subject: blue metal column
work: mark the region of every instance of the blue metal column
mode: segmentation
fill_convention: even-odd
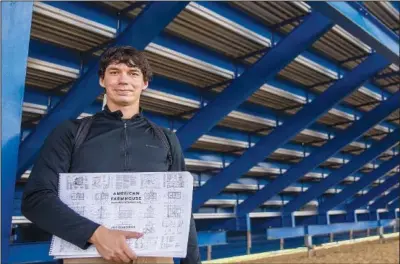
[[[395,167],[400,163],[400,154],[387,161],[386,161],[373,171],[367,174],[358,181],[348,186],[338,194],[334,195],[332,198],[328,199],[319,205],[319,210],[323,212],[330,210],[335,207],[342,203],[347,199],[351,197],[359,191],[367,186],[376,180],[384,175]],[[396,179],[399,183],[399,173],[394,176],[389,180],[383,184],[388,184],[392,181],[394,186]],[[357,207],[353,208],[347,207],[350,211],[358,208],[360,208],[360,204],[356,202]],[[373,190],[371,190],[365,195],[361,197],[363,197],[369,194]],[[355,200],[362,199],[360,197]],[[383,192],[378,192],[376,196],[380,193]],[[355,201],[351,202],[354,203]]]
[[[381,197],[372,204],[369,206],[370,210],[375,210],[381,208],[385,208],[387,204],[388,203],[399,197],[399,195],[400,187],[396,187],[386,195]]]
[[[261,160],[277,148],[280,141],[290,139],[288,133],[296,134],[304,127],[300,127],[300,124],[306,125],[309,122],[316,119],[322,114],[327,111],[345,96],[360,86],[362,82],[366,81],[373,76],[389,63],[379,55],[374,54],[342,79],[338,81],[324,93],[320,95],[310,104],[305,106],[295,115],[281,126],[277,128],[262,140],[254,147],[243,154],[239,161],[248,153],[253,161],[246,168],[254,164],[253,160],[257,161]],[[340,149],[359,137],[361,132],[362,133],[367,131],[397,108],[400,97],[400,92],[390,98],[383,106],[379,106],[367,114],[348,129],[337,136],[322,147],[317,149],[302,161],[288,169],[288,171],[240,204],[237,209],[239,216],[251,211],[264,202],[282,190],[340,150]],[[245,172],[241,169],[234,168],[229,175],[223,175],[220,180],[225,179],[234,175],[240,176]],[[261,146],[257,154],[254,154],[254,148]],[[237,161],[227,168],[230,169]],[[219,174],[211,180],[216,180]],[[339,91],[344,92],[339,95]],[[254,160],[257,156],[258,160]]]
[[[59,124],[65,120],[77,117],[84,109],[87,105],[91,104],[102,91],[99,85],[99,79],[97,72],[99,64],[99,60],[97,60],[87,73],[77,80],[68,93],[43,119],[37,126],[35,131],[28,136],[21,145],[19,159],[18,176],[20,176],[32,163],[44,141],[48,134]],[[186,6],[188,2],[167,2],[154,2],[148,3],[146,7],[140,14],[115,41],[114,45],[130,45],[142,51]]]
[[[25,84],[31,25],[33,6],[33,2],[1,2],[2,40],[2,73],[1,78],[2,82],[1,101],[1,141],[2,147],[1,154],[1,218],[1,263],[8,263],[9,249],[9,241],[11,233],[11,225],[13,206],[17,165],[18,149],[20,141],[20,132],[22,112],[22,107]]]
[[[394,145],[398,142],[398,134],[400,129],[398,129],[386,136],[383,140],[376,142],[368,149],[359,155],[355,157],[350,161],[339,169],[333,172],[326,178],[322,180],[318,183],[309,188],[306,192],[302,193],[297,197],[289,202],[284,208],[283,211],[291,212],[296,210],[311,200],[321,195],[329,188],[334,185],[339,183],[342,180],[358,170],[367,163],[369,162]]]
[[[326,32],[333,26],[329,21],[319,14],[311,14],[303,23],[296,28],[285,38],[280,41],[277,46],[270,50],[251,67],[241,74],[241,76],[233,80],[231,84],[209,104],[197,112],[197,114],[177,131],[177,135],[180,141],[183,150],[188,149],[194,142],[218,123],[223,118],[236,108],[264,84],[267,80],[275,75],[303,51],[309,47]]]
[[[381,54],[393,63],[399,65],[399,37],[392,31],[383,24],[372,15],[363,10],[364,8],[355,1],[350,2],[338,1],[308,1],[307,3],[315,10],[330,18],[334,22]]]

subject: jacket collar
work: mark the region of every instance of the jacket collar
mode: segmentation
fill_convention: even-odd
[[[104,110],[102,112],[106,117],[110,117],[116,119],[122,119],[123,115],[122,111],[119,110],[115,111],[111,111],[107,105],[105,105]],[[133,120],[139,118],[143,118],[143,108],[139,107],[139,113],[133,116],[130,120]]]

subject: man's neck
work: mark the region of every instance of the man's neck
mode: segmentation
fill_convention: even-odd
[[[139,113],[139,104],[124,106],[116,105],[111,103],[107,103],[107,105],[110,111],[113,112],[120,110],[121,111],[123,115],[122,119],[130,119],[135,115]]]

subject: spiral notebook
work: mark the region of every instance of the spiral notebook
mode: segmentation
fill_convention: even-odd
[[[157,257],[177,257],[182,258],[186,256],[191,212],[193,185],[193,176],[188,172],[149,172],[147,173],[70,173],[60,174],[59,187],[59,198],[77,213],[99,224],[111,229],[115,229],[140,232],[144,234],[141,238],[127,240],[129,246],[138,256]],[[83,250],[68,242],[53,235],[49,254],[57,258],[75,258],[96,257],[100,256],[93,245],[86,250]]]

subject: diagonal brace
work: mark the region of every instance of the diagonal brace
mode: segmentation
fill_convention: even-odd
[[[353,211],[365,205],[379,195],[395,185],[395,184],[399,183],[399,179],[400,175],[398,172],[397,174],[391,177],[384,182],[380,185],[375,187],[370,190],[365,194],[359,197],[358,197],[352,201],[346,206],[346,210],[349,211]],[[355,183],[344,189],[351,188]],[[400,160],[397,156],[397,164],[398,164]],[[369,174],[365,175],[366,177],[364,177],[370,179],[369,178]],[[322,207],[323,203],[319,206]],[[381,164],[378,169],[382,166]],[[348,196],[346,197],[350,197],[352,196]],[[324,206],[324,210],[326,210],[325,208]],[[363,177],[363,178],[361,180],[365,178]]]
[[[305,192],[301,194],[286,205],[283,210],[287,212],[292,212],[298,209],[303,205],[315,198],[320,196],[329,188],[338,183],[351,174],[355,172],[361,168],[367,163],[371,161],[377,157],[382,153],[393,146],[398,142],[398,134],[400,131],[400,129],[398,129],[391,133],[382,140],[376,142],[368,149],[359,155],[355,157],[350,161],[339,169],[333,172],[326,178],[314,185]]]
[[[359,137],[360,133],[366,132],[377,123],[384,119],[385,117],[397,108],[397,103],[400,98],[400,93],[396,93],[396,97],[391,98],[381,106],[379,106],[363,117],[346,130],[339,134],[333,139],[329,141],[323,146],[313,152],[299,163],[289,168],[287,172],[265,187],[239,205],[236,212],[240,215],[250,212],[285,188],[322,163],[341,149]],[[350,73],[336,83],[325,92],[315,99],[310,105],[306,105],[302,110],[289,121],[276,129],[263,139],[257,144],[262,144],[263,151],[267,155],[271,146],[275,147],[274,143],[278,140],[281,135],[290,131],[296,123],[301,123],[312,118],[316,119],[315,115],[320,113],[317,111],[327,110],[335,104],[328,104],[326,98],[332,99],[340,101],[345,95],[337,94],[342,90],[346,90],[350,92],[360,86],[362,82],[373,76],[383,68],[387,64],[386,60],[377,55],[373,55],[365,61]],[[371,70],[366,77],[364,72],[367,69]],[[303,110],[308,110],[304,114],[300,115]]]

